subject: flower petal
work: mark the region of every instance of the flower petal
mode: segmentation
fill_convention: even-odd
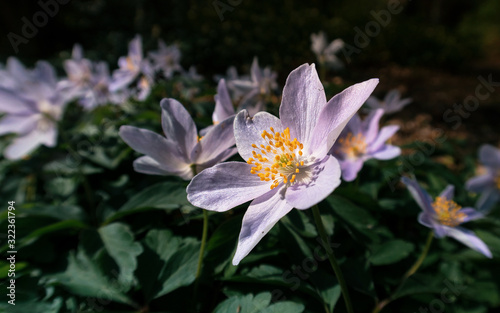
[[[259,146],[262,144],[267,145],[267,143],[261,136],[263,131],[265,130],[269,132],[272,126],[276,132],[282,132],[283,128],[279,119],[273,115],[266,112],[260,112],[251,118],[246,110],[241,110],[236,116],[234,123],[234,134],[238,151],[241,157],[246,161],[253,156],[252,151],[254,151],[252,144]]]
[[[478,211],[473,208],[469,207],[464,207],[466,208],[463,208],[458,212],[466,214],[466,216],[462,222],[463,223],[469,222],[470,221],[479,219],[484,218],[484,214]]]
[[[406,185],[408,189],[412,196],[422,210],[430,214],[434,214],[434,210],[432,207],[432,199],[426,191],[422,189],[418,183],[414,180],[410,179],[406,177],[402,177],[401,182]]]
[[[234,147],[225,150],[218,155],[204,163],[198,164],[196,164],[196,172],[199,173],[205,169],[214,166],[215,164],[223,162],[237,153],[237,149],[238,148]]]
[[[24,116],[20,115],[8,115],[4,117],[0,120],[0,135],[7,134],[5,133],[10,133],[25,134],[32,131],[36,128],[38,120],[39,120],[40,116],[39,114],[32,114]]]
[[[430,228],[434,228],[434,226],[432,222],[432,216],[426,212],[421,212],[418,217],[418,222],[423,225]]]
[[[440,195],[438,196],[443,197],[448,200],[452,200],[454,196],[454,191],[455,187],[452,185],[448,185],[440,194]]]
[[[366,142],[369,143],[373,142],[376,138],[378,134],[379,128],[379,123],[380,119],[384,113],[384,109],[378,109],[373,111],[367,116],[363,122],[363,133],[365,137]]]
[[[378,134],[377,138],[371,143],[369,150],[369,152],[375,152],[381,148],[389,138],[390,138],[399,130],[399,126],[397,125],[390,125],[382,128]]]
[[[342,179],[348,182],[352,181],[356,178],[358,173],[362,168],[364,161],[361,159],[357,159],[355,160],[346,160],[340,161],[340,165],[342,170]]]
[[[192,163],[200,164],[205,163],[213,159],[229,148],[235,145],[234,131],[233,124],[235,115],[234,115],[227,118],[209,130],[207,134],[201,139],[192,151],[191,157]]]
[[[215,98],[215,108],[212,117],[214,124],[219,123],[231,116],[235,114],[235,110],[234,108],[224,79],[221,79],[218,84],[217,93],[214,98]]]
[[[296,138],[299,142],[303,143],[305,147],[309,147],[309,143],[321,111],[326,104],[326,97],[325,92],[314,65],[304,64],[291,72],[288,77],[284,86],[282,100],[279,112],[280,118],[284,127],[290,127],[291,138]]]
[[[148,156],[142,156],[134,161],[133,166],[135,171],[138,172],[151,175],[171,175],[180,176],[182,179],[187,180],[191,179],[193,176],[193,172],[187,163],[183,168],[177,168],[174,170],[172,170],[152,158]]]
[[[485,190],[477,201],[476,206],[477,207],[479,211],[483,212],[488,213],[491,208],[492,208],[494,204],[500,200],[500,191],[495,187],[491,188],[489,188]]]
[[[315,155],[321,156],[328,152],[341,132],[349,121],[354,115],[372,92],[378,83],[378,79],[371,79],[364,82],[356,84],[346,89],[332,98],[321,111],[311,139],[310,151],[315,153]]]
[[[400,155],[401,154],[401,150],[399,147],[390,145],[385,145],[384,148],[372,154],[372,157],[379,160],[389,160],[394,158]]]
[[[479,152],[479,158],[482,163],[486,166],[491,167],[496,169],[500,169],[500,150],[495,147],[491,145],[485,144],[480,147]]]
[[[487,189],[495,185],[495,180],[493,176],[491,173],[487,173],[487,174],[479,176],[474,177],[470,179],[466,182],[466,189],[470,191],[478,193],[478,192],[482,192]]]
[[[253,165],[241,162],[226,162],[204,170],[193,178],[191,182],[187,187],[188,199],[192,204],[198,207],[213,211],[222,212],[256,198],[264,194],[270,190],[270,183],[261,181],[257,175],[250,174],[250,170]]]
[[[162,110],[162,128],[167,138],[170,139],[178,144],[180,151],[182,151],[183,155],[190,156],[191,152],[196,145],[198,140],[197,128],[196,127],[193,120],[188,112],[181,103],[174,99],[163,99],[160,103]]]
[[[281,218],[291,211],[293,207],[282,198],[281,191],[282,189],[275,188],[264,195],[256,199],[251,203],[244,216],[243,219],[236,252],[232,261],[233,265],[238,265],[241,260],[246,256]]]
[[[313,175],[309,182],[302,183],[299,179],[294,185],[287,188],[285,195],[286,201],[292,206],[298,209],[307,209],[320,202],[328,196],[339,186],[341,182],[340,178],[341,172],[339,163],[335,157],[331,156],[327,156],[320,162],[314,164],[310,170]]]
[[[39,146],[45,141],[48,141],[42,133],[35,130],[23,136],[18,137],[14,139],[12,143],[5,149],[4,154],[6,158],[12,160],[19,159],[27,155],[34,150]]]
[[[119,133],[122,139],[133,149],[138,152],[149,156],[161,164],[163,169],[169,172],[175,172],[190,164],[185,156],[183,157],[176,144],[160,135],[148,130],[138,128],[131,126],[121,126]]]
[[[452,237],[461,242],[472,249],[481,253],[487,257],[492,259],[492,255],[489,249],[484,242],[471,231],[460,227],[455,227],[455,228],[443,226],[446,230],[448,236]]]
[[[25,99],[19,94],[7,89],[0,87],[0,113],[23,114],[28,114],[36,112],[36,104],[32,101]]]

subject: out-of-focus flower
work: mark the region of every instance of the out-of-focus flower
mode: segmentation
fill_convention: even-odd
[[[412,98],[407,98],[401,99],[400,93],[397,89],[393,89],[387,93],[383,101],[380,100],[373,96],[369,97],[366,102],[366,104],[369,110],[384,109],[385,114],[391,114],[399,111],[403,109],[407,105],[412,102]]]
[[[379,121],[384,112],[382,109],[374,111],[362,121],[357,114],[351,119],[337,141],[332,148],[331,152],[339,161],[342,171],[342,178],[346,181],[350,181],[354,180],[366,160],[373,158],[381,160],[386,160],[394,158],[400,155],[401,151],[399,147],[386,144],[386,141],[391,138],[400,127],[396,125],[386,126],[379,130]]]
[[[193,205],[209,210],[223,212],[253,199],[243,219],[237,250],[232,263],[237,265],[257,244],[276,223],[293,208],[306,209],[318,203],[330,194],[340,183],[340,168],[337,160],[327,153],[343,128],[378,84],[378,79],[373,79],[350,87],[327,102],[324,90],[318,76],[314,65],[304,64],[290,73],[287,79],[280,108],[280,119],[266,112],[260,112],[251,117],[247,111],[243,110],[238,113],[234,122],[234,131],[238,152],[246,162],[226,162],[207,169],[195,176],[187,188],[188,199]]]
[[[55,146],[57,138],[57,122],[62,117],[64,106],[69,100],[68,96],[59,90],[54,68],[46,62],[40,61],[36,64],[35,69],[31,71],[26,69],[17,60],[11,61],[9,70],[12,75],[8,84],[0,87],[0,112],[5,114],[0,121],[0,135],[11,133],[18,134],[4,152],[5,157],[9,159],[19,159],[27,155],[41,144],[50,147]]]
[[[191,179],[195,174],[203,170],[227,159],[236,153],[236,148],[232,147],[235,143],[232,124],[234,120],[234,116],[225,119],[208,131],[204,137],[200,138],[193,120],[182,104],[173,99],[163,99],[160,104],[162,109],[162,127],[166,138],[151,131],[130,126],[121,126],[120,131],[120,136],[131,148],[138,152],[147,155],[134,160],[134,169],[138,172],[155,175],[175,175],[187,180]]]
[[[74,96],[78,98],[78,102],[87,110],[93,109],[97,106],[109,103],[118,104],[124,102],[129,96],[126,90],[120,90],[113,92],[109,92],[109,85],[111,81],[108,66],[106,62],[93,62],[87,59],[83,58],[83,51],[80,45],[75,45],[72,54],[72,59],[66,60],[64,65],[68,78],[59,82],[59,87],[62,91],[67,93],[70,97]]]
[[[149,95],[153,81],[154,73],[153,67],[149,60],[143,58],[142,43],[141,36],[137,35],[129,44],[129,51],[127,56],[120,57],[118,63],[120,68],[113,72],[112,79],[109,85],[109,89],[112,93],[125,89],[134,82],[136,82],[135,90],[131,91],[138,100],[144,100]]]
[[[489,211],[495,203],[500,200],[500,150],[493,146],[485,144],[481,146],[479,150],[479,159],[486,169],[486,173],[468,180],[466,183],[466,188],[467,190],[481,194],[476,205],[479,210],[485,212]]]
[[[214,97],[215,101],[215,107],[212,116],[213,125],[208,126],[200,131],[200,134],[203,135],[216,125],[228,118],[235,115],[235,110],[233,105],[224,79],[221,79],[218,84],[217,89],[217,93]]]
[[[459,226],[463,223],[484,217],[483,215],[472,208],[467,207],[463,208],[453,201],[454,190],[454,186],[448,185],[445,189],[433,202],[431,196],[424,190],[420,186],[415,180],[403,177],[402,181],[407,187],[415,200],[422,210],[418,219],[421,224],[432,229],[436,237],[439,238],[446,236],[452,237],[474,250],[478,251],[489,258],[492,258],[492,254],[484,242],[480,239],[471,231]]]
[[[149,57],[151,58],[152,62],[153,69],[162,73],[164,77],[168,79],[172,78],[175,72],[182,72],[182,68],[180,64],[181,53],[177,45],[173,45],[167,46],[163,40],[159,40],[158,45],[159,49],[156,51],[149,52]]]
[[[239,107],[246,109],[250,115],[254,115],[256,113],[265,109],[266,100],[278,86],[276,81],[277,73],[272,71],[270,67],[260,68],[258,63],[258,59],[255,57],[252,63],[250,77],[248,78],[240,78],[231,80],[227,80],[227,85],[233,93],[239,104]]]
[[[336,39],[329,44],[327,42],[326,34],[322,31],[317,34],[311,34],[311,49],[315,54],[318,60],[320,66],[326,65],[334,69],[339,69],[344,66],[342,62],[336,55],[344,46],[344,42],[340,39]]]

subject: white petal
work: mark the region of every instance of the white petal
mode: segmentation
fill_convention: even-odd
[[[264,195],[254,200],[247,210],[243,218],[241,231],[239,237],[237,249],[232,262],[234,265],[238,265],[241,260],[250,253],[250,252],[278,221],[289,212],[290,212],[293,207],[282,198],[281,189],[275,188]]]

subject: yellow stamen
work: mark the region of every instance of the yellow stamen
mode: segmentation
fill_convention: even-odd
[[[266,141],[266,144],[252,144],[251,146],[255,149],[252,153],[253,157],[248,159],[247,163],[255,166],[250,169],[251,174],[257,174],[262,181],[273,181],[270,187],[272,189],[278,186],[281,182],[293,184],[296,180],[297,176],[300,172],[300,167],[304,166],[304,161],[300,160],[302,154],[303,144],[296,139],[290,140],[290,131],[288,127],[282,132],[275,132],[274,128],[270,127],[270,133],[264,130],[260,136]]]
[[[466,217],[466,214],[462,212],[459,212],[461,208],[458,204],[451,200],[448,200],[444,197],[437,197],[435,201],[431,204],[436,214],[436,218],[439,223],[446,226],[455,227],[462,223]]]
[[[339,150],[347,156],[347,158],[353,159],[358,157],[365,153],[366,153],[367,145],[365,138],[361,133],[354,135],[352,133],[348,133],[347,136],[339,139],[338,142],[340,146]]]

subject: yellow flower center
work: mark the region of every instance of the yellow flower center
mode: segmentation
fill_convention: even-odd
[[[347,136],[339,139],[338,142],[340,146],[339,150],[346,155],[348,159],[353,159],[357,158],[365,153],[366,153],[367,145],[365,138],[361,133],[354,135],[352,133],[348,133]]]
[[[126,61],[126,68],[131,71],[136,71],[137,68],[132,59],[130,56],[127,56]]]
[[[255,166],[251,168],[251,174],[255,174],[259,176],[261,181],[274,181],[270,187],[272,190],[282,182],[292,184],[296,181],[297,176],[304,165],[302,158],[302,154],[303,144],[296,139],[290,140],[290,132],[288,127],[282,133],[276,132],[271,126],[270,133],[264,130],[261,135],[268,145],[261,144],[260,146],[252,144],[254,151],[252,151],[253,157],[248,159],[247,163]]]
[[[451,200],[448,200],[444,197],[436,197],[436,200],[431,204],[436,214],[436,218],[439,223],[446,226],[455,227],[462,223],[465,218],[466,218],[466,214],[458,211],[462,208],[458,204]]]
[[[494,181],[497,188],[498,189],[500,190],[500,171],[495,178],[495,180]]]

